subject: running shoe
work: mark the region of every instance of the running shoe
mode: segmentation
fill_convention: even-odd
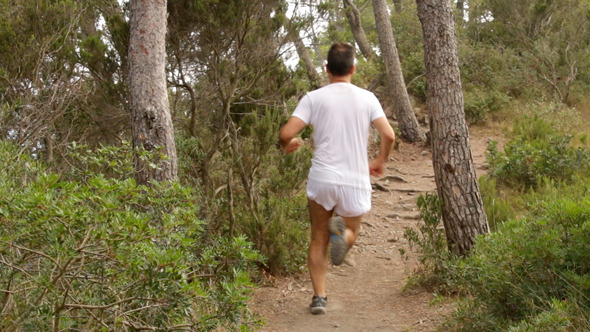
[[[313,296],[312,301],[310,305],[310,310],[311,314],[317,315],[326,313],[327,297],[315,296]]]
[[[332,264],[338,266],[343,263],[349,247],[345,237],[345,232],[346,226],[343,218],[339,216],[335,216],[329,220],[330,240],[330,255]]]

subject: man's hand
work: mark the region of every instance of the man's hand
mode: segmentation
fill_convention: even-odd
[[[292,138],[286,146],[282,147],[282,151],[286,153],[291,153],[295,151],[302,145],[303,145],[303,141],[298,137],[294,137],[296,138]]]
[[[385,170],[385,165],[388,160],[391,151],[395,140],[395,135],[394,131],[385,117],[381,117],[373,121],[373,125],[378,131],[381,137],[380,151],[378,156],[370,162],[369,167],[370,175],[379,177],[383,175]]]
[[[306,125],[303,120],[302,120],[297,117],[292,116],[284,126],[280,129],[279,136],[279,142],[281,150],[286,153],[291,153],[298,149],[303,143],[302,139],[295,137]]]
[[[378,177],[380,177],[384,174],[385,168],[385,163],[380,160],[376,159],[374,159],[369,163],[369,167],[370,175]]]

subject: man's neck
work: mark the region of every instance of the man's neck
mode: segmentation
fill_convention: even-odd
[[[351,76],[353,75],[339,76],[329,75],[329,82],[330,84],[335,83],[351,83]]]

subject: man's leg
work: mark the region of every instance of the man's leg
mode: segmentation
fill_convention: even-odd
[[[348,251],[354,244],[358,236],[360,229],[360,222],[363,216],[347,217],[338,216],[330,219],[328,223],[331,235],[330,240],[330,255],[332,263],[337,266],[341,265],[344,261]]]
[[[349,248],[351,248],[354,244],[359,234],[360,230],[360,226],[362,218],[362,214],[361,216],[351,217],[342,217],[344,220],[346,224],[345,238],[348,244]]]
[[[371,207],[371,191],[355,188],[345,187],[343,186],[338,188],[339,197],[339,201],[334,211],[341,216],[341,219],[333,220],[328,224],[334,234],[332,238],[332,260],[335,265],[341,264],[344,260],[346,253],[354,244],[359,234],[361,222],[363,215],[369,211]]]
[[[310,273],[311,280],[315,296],[319,296],[326,297],[326,281],[328,266],[328,246],[330,237],[330,233],[328,227],[328,222],[333,212],[325,209],[321,205],[310,199],[308,201],[311,220],[311,239],[308,256],[308,266]]]

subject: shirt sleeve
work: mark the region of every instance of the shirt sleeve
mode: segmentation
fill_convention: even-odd
[[[311,119],[311,98],[306,94],[300,101],[294,111],[292,115],[293,116],[300,118],[306,125],[310,123]]]
[[[371,122],[372,122],[379,118],[384,117],[385,117],[385,114],[383,109],[377,97],[373,94],[372,93],[373,100],[371,106]]]

